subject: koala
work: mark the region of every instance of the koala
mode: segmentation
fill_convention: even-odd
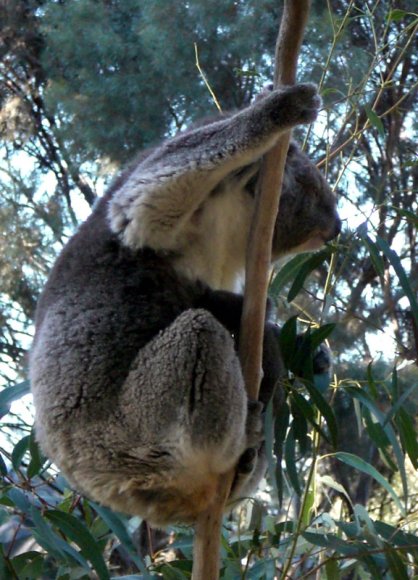
[[[243,110],[178,134],[142,155],[121,174],[61,252],[51,272],[37,307],[35,336],[30,358],[30,376],[36,412],[36,435],[43,451],[56,463],[73,486],[91,498],[119,511],[139,515],[158,527],[172,522],[191,523],[213,500],[219,476],[235,467],[237,473],[230,499],[250,493],[265,472],[261,409],[269,400],[282,369],[275,325],[266,321],[260,401],[248,401],[237,353],[243,299],[236,286],[243,275],[248,235],[255,202],[255,186],[262,158],[285,130],[315,120],[320,102],[315,86],[303,83],[271,92]],[[322,175],[293,142],[288,153],[279,213],[274,230],[273,260],[294,252],[316,249],[339,233],[340,225],[334,196]]]

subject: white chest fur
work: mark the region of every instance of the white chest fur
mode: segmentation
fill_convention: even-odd
[[[206,199],[202,206],[195,212],[178,239],[181,256],[175,260],[175,267],[191,279],[199,279],[207,284],[213,289],[236,290],[237,283],[243,274],[245,265],[245,256],[250,222],[253,211],[253,200],[247,192],[233,188],[229,182],[227,187],[218,190]]]

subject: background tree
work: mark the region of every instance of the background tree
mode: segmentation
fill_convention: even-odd
[[[267,488],[260,495],[260,510],[253,509],[251,534],[240,538],[229,532],[223,572],[224,578],[305,577],[317,570],[320,578],[343,578],[356,573],[375,578],[405,578],[417,573],[416,531],[418,446],[416,435],[418,332],[417,194],[418,20],[415,0],[338,0],[331,2],[314,1],[301,59],[300,78],[318,82],[325,105],[314,128],[296,134],[336,188],[345,225],[338,243],[318,254],[299,256],[277,270],[271,289],[282,321],[292,318],[285,330],[291,375],[284,386],[288,400],[280,411]],[[201,65],[224,111],[248,104],[269,78],[280,7],[272,0],[220,0],[167,3],[157,0],[1,0],[0,7],[0,365],[3,461],[0,466],[3,479],[0,500],[0,540],[3,546],[1,576],[15,578],[84,577],[92,567],[101,578],[126,572],[147,574],[129,533],[139,524],[90,503],[69,491],[40,455],[31,433],[31,416],[10,403],[27,392],[27,384],[11,385],[26,378],[26,354],[32,337],[35,302],[56,254],[116,171],[140,148],[149,146],[200,117],[216,114],[216,107],[195,64],[195,43]],[[310,369],[302,364],[319,339],[331,331],[330,322],[336,324],[330,337],[336,372],[330,389],[311,380]],[[177,529],[176,541],[186,559],[161,566],[165,577],[182,578],[190,568],[190,535]],[[303,344],[293,345],[293,315],[298,315],[300,331],[312,326]],[[336,511],[343,497],[342,513]]]

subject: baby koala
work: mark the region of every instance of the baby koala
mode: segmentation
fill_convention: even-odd
[[[237,498],[252,491],[266,471],[260,420],[261,403],[248,400],[236,351],[242,307],[242,295],[233,292],[243,274],[249,229],[254,209],[255,187],[262,156],[274,146],[281,133],[301,124],[314,121],[320,102],[315,86],[302,84],[271,92],[243,110],[179,134],[144,155],[117,179],[57,258],[39,302],[36,319],[36,333],[31,353],[30,375],[36,410],[36,434],[42,448],[78,491],[114,509],[141,516],[157,526],[173,522],[191,523],[212,501],[219,476],[235,467],[238,471],[231,495]],[[280,205],[274,233],[273,260],[290,253],[315,249],[338,234],[340,226],[334,195],[317,169],[295,144],[290,144]],[[275,325],[266,322],[260,401],[267,404],[282,369]]]

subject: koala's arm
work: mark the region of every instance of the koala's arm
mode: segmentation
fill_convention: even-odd
[[[112,230],[119,235],[124,244],[135,249],[149,245],[156,250],[177,250],[176,241],[198,210],[207,197],[225,177],[237,170],[256,161],[275,144],[280,134],[296,125],[313,121],[316,117],[320,102],[315,86],[308,84],[302,84],[275,91],[234,115],[184,133],[165,143],[137,166],[114,193],[109,204],[109,217]]]

